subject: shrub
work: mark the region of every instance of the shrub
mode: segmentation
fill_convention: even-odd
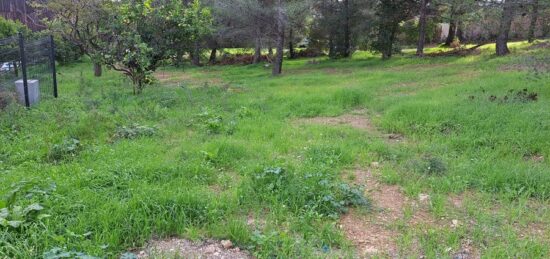
[[[409,161],[409,166],[414,172],[430,175],[442,175],[447,171],[447,167],[444,161],[441,159],[437,157],[429,156],[425,156],[425,157],[419,160],[413,160]]]
[[[17,229],[23,226],[27,226],[38,220],[49,217],[49,215],[42,213],[45,209],[41,204],[56,189],[56,185],[52,184],[45,186],[30,182],[23,181],[12,185],[11,188],[4,199],[0,200],[0,228]]]
[[[318,57],[325,56],[325,54],[322,50],[318,49],[310,48],[305,49],[299,50],[295,52],[295,57],[298,58],[313,58]]]
[[[99,257],[97,257],[91,256],[81,252],[71,251],[67,251],[67,249],[65,248],[54,247],[51,250],[44,252],[43,257],[45,259],[56,259],[67,258],[88,259],[99,259]],[[122,256],[121,258],[127,258],[123,256]]]
[[[61,143],[57,144],[56,144],[51,148],[49,153],[48,155],[49,159],[54,161],[58,161],[74,157],[81,151],[82,147],[79,140],[78,139],[70,138],[66,138],[68,139],[64,139]]]
[[[199,122],[201,127],[209,134],[218,134],[225,133],[231,136],[235,131],[237,125],[236,121],[232,120],[226,122],[223,118],[218,112],[212,111],[208,109],[204,109],[203,112],[199,113],[196,117],[198,122]]]
[[[0,110],[5,109],[9,104],[13,103],[15,99],[14,95],[9,92],[5,91],[0,91]]]
[[[254,55],[252,54],[237,54],[233,55],[224,55],[220,61],[217,63],[220,65],[246,65],[253,64],[254,59]],[[260,58],[260,62],[267,62],[270,60],[268,56],[263,54]]]
[[[16,35],[18,32],[22,32],[27,35],[30,34],[30,31],[25,25],[18,21],[14,21],[6,19],[2,17],[0,17],[0,38],[4,38]]]
[[[263,201],[274,201],[285,204],[289,208],[293,209],[295,213],[302,213],[305,211],[313,211],[323,216],[332,217],[338,217],[339,214],[347,212],[349,206],[359,207],[369,207],[370,203],[360,188],[354,187],[342,182],[332,175],[327,173],[312,173],[300,174],[286,171],[285,169],[278,167],[270,167],[257,172],[252,177],[251,187],[250,191],[254,192],[253,195],[247,195],[247,197],[259,197]]]
[[[83,53],[80,48],[73,43],[65,40],[60,39],[59,37],[55,37],[54,39],[56,50],[55,55],[56,53],[55,60],[62,64],[67,64],[79,61],[84,54]]]
[[[130,126],[124,126],[117,128],[116,132],[114,136],[115,139],[134,139],[144,137],[148,137],[153,136],[157,133],[157,129],[153,127],[143,126],[136,124],[134,124]]]

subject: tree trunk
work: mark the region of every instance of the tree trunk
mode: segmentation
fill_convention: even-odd
[[[209,64],[216,64],[217,60],[217,48],[212,48],[211,53],[209,59]]]
[[[184,61],[183,59],[184,53],[181,49],[177,49],[179,50],[176,50],[175,64],[175,66],[179,68],[180,67],[183,65]]]
[[[454,19],[453,14],[449,23],[449,30],[447,38],[445,42],[445,46],[451,46],[451,45],[455,39],[456,35],[456,22]]]
[[[389,26],[385,28],[384,27],[386,36],[385,34],[386,39],[385,42],[385,46],[383,49],[382,54],[382,58],[385,59],[390,59],[393,55],[393,44],[395,40],[395,35],[397,31],[398,27],[398,24],[393,24]]]
[[[351,38],[350,19],[349,4],[349,0],[343,0],[344,10],[345,21],[344,28],[344,57],[347,57],[346,58],[351,56]]]
[[[528,33],[528,42],[530,43],[534,42],[535,38],[536,25],[537,25],[538,18],[539,12],[538,13],[539,4],[539,0],[533,0],[532,6],[532,10],[531,19],[530,25]]]
[[[200,59],[200,43],[197,41],[195,41],[194,46],[192,57],[192,64],[195,66],[201,66]]]
[[[95,62],[94,63],[94,76],[97,77],[101,77],[102,75],[102,67],[101,63]]]
[[[280,75],[282,72],[283,62],[283,58],[285,31],[284,17],[284,13],[282,0],[278,0],[277,15],[277,37],[276,42],[277,46],[277,55],[274,62],[273,66],[272,75],[275,76]]]
[[[273,48],[270,46],[268,49],[268,55],[271,57],[273,57],[274,53]]]
[[[261,61],[261,40],[258,36],[255,41],[255,50],[253,63],[256,64],[260,63]]]
[[[419,23],[419,35],[418,39],[417,52],[416,51],[417,56],[422,57],[424,56],[424,49],[426,34],[427,13],[427,5],[429,0],[421,0],[420,12]]]
[[[261,50],[262,52],[262,48],[261,35],[260,28],[257,28],[255,40],[255,50],[253,63],[256,64],[257,64],[261,62],[262,55]]]
[[[295,52],[293,39],[294,37],[293,33],[293,29],[291,27],[289,30],[288,46],[289,48],[289,59],[292,59],[296,58]]]
[[[334,58],[336,58],[335,50],[335,46],[333,38],[333,32],[330,32],[329,39],[329,43],[328,41],[329,47],[329,57]]]
[[[509,31],[510,33],[514,12],[514,7],[515,1],[510,0],[506,0],[504,4],[503,11],[500,23],[499,32],[496,42],[496,52],[497,56],[503,56],[509,54],[510,52],[507,45],[509,37]]]
[[[464,25],[462,21],[459,20],[457,23],[456,36],[461,43],[464,42],[465,42],[465,40],[463,28]]]

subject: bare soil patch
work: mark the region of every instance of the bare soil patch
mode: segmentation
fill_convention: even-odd
[[[234,247],[231,241],[226,240],[222,241],[212,240],[198,241],[196,242],[184,239],[171,238],[173,239],[161,240],[156,240],[149,243],[146,248],[137,254],[138,258],[182,258],[205,259],[243,259],[254,258],[249,252],[244,251],[237,247]]]
[[[361,256],[371,256],[382,255],[392,257],[397,257],[399,252],[396,240],[401,233],[395,228],[395,223],[401,220],[405,220],[404,210],[409,207],[413,208],[413,216],[407,221],[411,226],[422,224],[431,226],[437,225],[436,221],[426,209],[421,204],[406,197],[399,186],[386,185],[378,181],[370,170],[355,169],[353,172],[355,184],[365,186],[366,195],[372,200],[374,210],[370,213],[363,213],[356,210],[352,210],[341,218],[339,223],[346,236],[353,244],[357,249]]]
[[[361,256],[367,256],[384,255],[392,257],[396,257],[398,252],[396,240],[400,233],[391,227],[392,223],[403,216],[404,198],[397,186],[388,186],[380,183],[374,178],[369,170],[362,170],[358,169],[353,172],[354,176],[354,182],[364,186],[367,194],[371,199],[374,209],[372,213],[362,213],[356,210],[350,210],[350,212],[342,216],[339,223],[346,236],[356,248]]]
[[[366,130],[370,131],[375,129],[374,128],[371,123],[367,116],[365,111],[361,110],[357,110],[351,113],[336,117],[319,117],[300,119],[299,122],[307,124],[315,124],[331,126],[335,126],[346,125],[357,129]]]
[[[223,81],[219,78],[214,76],[210,76],[207,78],[198,78],[191,75],[189,73],[176,71],[159,71],[154,73],[154,77],[164,86],[180,86],[183,84],[189,84],[193,86],[216,85],[223,85]]]

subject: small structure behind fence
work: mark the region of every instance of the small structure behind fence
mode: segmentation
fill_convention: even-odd
[[[36,38],[25,39],[24,35],[20,34],[4,39],[0,39],[0,95],[17,97],[19,101],[29,107],[41,98],[58,97],[55,59],[55,45],[52,36]]]

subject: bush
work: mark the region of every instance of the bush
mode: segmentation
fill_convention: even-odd
[[[440,158],[431,156],[426,156],[419,160],[415,160],[409,161],[409,168],[416,172],[428,175],[443,175],[448,170],[446,165],[444,161]]]
[[[117,128],[116,132],[114,136],[114,139],[134,139],[142,137],[149,137],[155,135],[157,131],[157,129],[153,127],[143,126],[136,124],[134,124],[130,126],[124,126]]]
[[[79,140],[77,139],[72,138],[69,138],[65,139],[60,143],[53,146],[50,151],[48,155],[49,159],[54,161],[58,161],[63,160],[74,157],[81,151],[82,147]]]
[[[246,65],[253,64],[254,59],[254,55],[252,54],[237,54],[233,55],[224,55],[220,61],[217,63],[220,65]],[[265,62],[269,61],[269,59],[267,55],[262,55],[260,59],[260,62]]]
[[[218,112],[207,109],[205,109],[196,116],[196,120],[200,125],[207,133],[212,135],[217,134],[225,133],[226,134],[231,135],[236,131],[237,124],[235,120],[225,120]],[[240,116],[240,110],[238,115]],[[242,114],[246,116],[246,114]]]
[[[401,24],[400,29],[400,33],[398,37],[401,43],[407,45],[416,45],[418,41],[419,29],[419,23],[418,19],[412,19]],[[437,36],[438,26],[436,22],[432,21],[428,21],[426,25],[426,43],[430,43],[435,42],[438,40]]]
[[[42,212],[46,209],[42,205],[56,189],[56,185],[52,183],[48,185],[32,182],[22,181],[11,185],[11,188],[4,199],[0,199],[0,229],[5,228],[13,230],[22,227],[28,226],[42,219],[51,216]]]
[[[79,61],[84,54],[79,47],[72,43],[73,42],[66,41],[55,36],[54,40],[56,47],[56,61],[57,61],[62,64],[67,64]]]
[[[12,93],[4,91],[0,91],[0,110],[4,109],[15,100],[15,96]]]
[[[312,211],[324,216],[337,218],[341,213],[346,213],[349,207],[369,207],[370,203],[360,188],[354,187],[342,182],[333,175],[326,173],[312,173],[300,174],[291,172],[279,167],[270,167],[256,172],[252,177],[251,187],[249,191],[254,192],[244,197],[259,197],[263,201],[274,201],[284,204],[296,213],[302,213],[305,211]]]
[[[16,35],[17,33],[21,32],[26,35],[29,35],[31,32],[25,25],[18,21],[14,21],[6,19],[2,17],[0,17],[0,38],[4,38]]]
[[[298,58],[313,58],[318,57],[325,56],[325,53],[319,49],[308,48],[306,49],[299,50],[295,52],[295,57]]]

